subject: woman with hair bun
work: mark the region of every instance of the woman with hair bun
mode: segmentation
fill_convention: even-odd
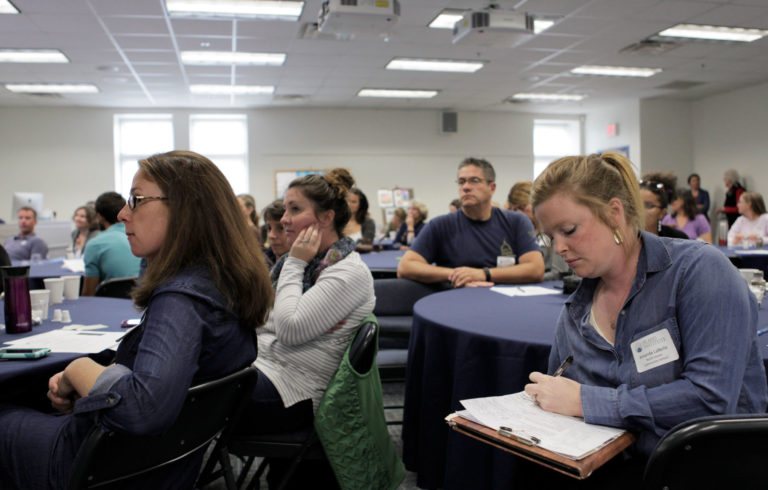
[[[306,175],[291,182],[284,196],[285,213],[281,220],[291,250],[276,262],[271,274],[276,293],[274,307],[265,326],[258,331],[258,355],[254,365],[259,371],[258,381],[249,406],[241,423],[239,432],[249,434],[282,432],[311,426],[315,411],[353,335],[361,321],[372,312],[375,302],[372,274],[355,250],[355,242],[342,232],[350,217],[350,210],[345,198],[355,181],[346,169],[336,168],[323,175]]]

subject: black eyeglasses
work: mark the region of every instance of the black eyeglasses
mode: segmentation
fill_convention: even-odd
[[[470,177],[468,178],[459,178],[455,181],[459,186],[463,186],[467,183],[469,183],[473,185],[476,185],[485,181],[486,180],[478,177]]]
[[[126,201],[127,205],[131,210],[135,209],[138,204],[142,201],[147,200],[168,200],[168,197],[162,196],[138,196],[130,195]]]

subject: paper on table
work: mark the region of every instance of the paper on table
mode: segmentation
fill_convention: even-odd
[[[552,289],[539,286],[495,286],[490,288],[492,291],[509,296],[531,296],[552,294],[550,295],[562,294],[561,290]]]
[[[62,268],[68,269],[73,272],[80,272],[84,273],[85,270],[84,261],[83,259],[65,259],[63,262]]]
[[[516,431],[521,431],[530,436],[534,436],[540,439],[539,447],[558,453],[570,459],[581,459],[626,432],[621,429],[589,424],[585,423],[581,418],[567,416],[545,411],[535,405],[524,391],[508,395],[461,400],[462,404],[478,422],[495,430],[502,426],[509,427]]]
[[[734,252],[738,255],[768,255],[768,250],[764,249],[746,249],[744,250],[734,250]]]
[[[125,332],[108,332],[65,330],[53,330],[53,331],[31,336],[16,340],[4,342],[16,348],[36,348],[45,347],[50,348],[52,353],[81,353],[86,354],[99,352],[115,345],[119,338],[125,335]]]

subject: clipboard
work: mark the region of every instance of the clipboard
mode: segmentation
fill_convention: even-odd
[[[583,480],[590,476],[593,472],[625,449],[635,441],[635,437],[632,433],[626,432],[604,446],[581,459],[574,460],[548,450],[540,448],[521,437],[502,436],[492,429],[483,425],[468,420],[455,413],[446,417],[446,421],[453,430],[500,449],[549,468],[576,479]]]

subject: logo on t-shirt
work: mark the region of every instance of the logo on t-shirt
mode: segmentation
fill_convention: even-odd
[[[505,238],[500,248],[500,255],[503,256],[510,256],[514,255],[514,251],[512,247],[508,243]]]

